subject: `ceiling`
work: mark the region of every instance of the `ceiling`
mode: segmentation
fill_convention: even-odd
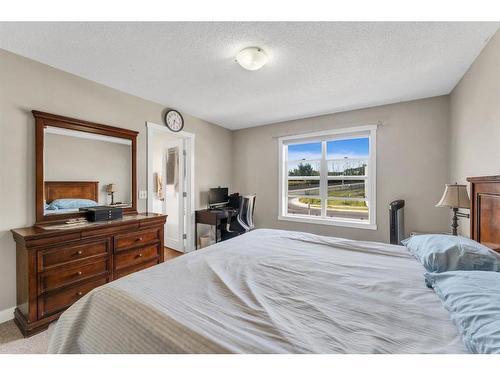
[[[500,23],[462,22],[456,23],[314,22],[308,23],[284,22],[226,23],[222,22],[100,23],[49,23],[0,23],[0,47],[60,69],[189,114],[230,129],[237,129],[330,113],[446,94],[452,90],[498,27]],[[246,71],[233,60],[238,51],[249,46],[261,46],[270,57],[268,64],[258,71]]]

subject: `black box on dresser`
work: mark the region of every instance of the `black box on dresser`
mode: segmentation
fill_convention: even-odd
[[[87,220],[92,222],[112,220],[121,219],[123,216],[123,208],[119,207],[105,206],[95,206],[97,207],[82,208],[79,210],[85,212]]]

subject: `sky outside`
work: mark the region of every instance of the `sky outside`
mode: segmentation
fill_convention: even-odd
[[[349,158],[364,158],[369,156],[369,138],[356,138],[354,139],[350,139],[331,141],[327,142],[327,159],[336,159],[348,157]],[[304,144],[292,145],[288,145],[288,160],[302,160],[321,159],[321,142]]]

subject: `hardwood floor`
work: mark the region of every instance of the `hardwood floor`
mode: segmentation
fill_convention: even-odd
[[[165,261],[175,258],[179,256],[184,255],[184,253],[165,247],[164,250],[164,257]]]

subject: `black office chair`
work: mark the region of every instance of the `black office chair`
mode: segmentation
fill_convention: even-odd
[[[253,218],[255,209],[255,205],[256,195],[244,195],[240,197],[240,201],[238,214],[235,220],[230,220],[223,235],[226,239],[234,237],[238,235],[243,234],[251,230],[255,227]]]

